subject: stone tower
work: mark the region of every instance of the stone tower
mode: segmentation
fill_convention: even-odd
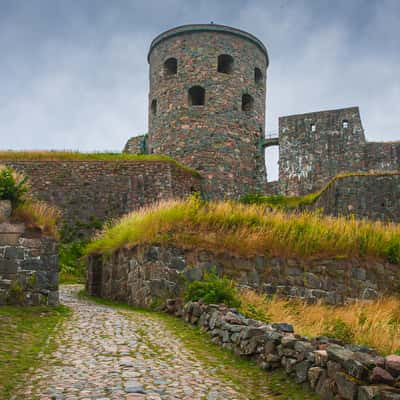
[[[266,176],[263,146],[265,125],[266,74],[269,61],[267,51],[262,42],[249,33],[230,27],[213,24],[179,26],[165,32],[156,37],[151,44],[148,56],[150,67],[149,118],[148,151],[157,154],[165,154],[199,171],[205,179],[204,184],[204,191],[210,198],[236,198],[245,193],[258,190],[264,187]]]

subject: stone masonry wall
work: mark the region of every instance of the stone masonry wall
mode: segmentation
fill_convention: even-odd
[[[152,44],[149,55],[150,73],[149,116],[149,151],[158,154],[165,154],[199,171],[204,177],[204,189],[210,198],[236,198],[248,192],[253,192],[264,185],[266,177],[263,151],[260,145],[263,140],[265,123],[266,73],[268,62],[265,48],[257,39],[250,35],[232,28],[216,25],[194,25],[176,28],[161,35]],[[188,90],[194,86],[201,86],[205,91],[205,105],[190,105]],[[233,56],[233,65],[230,73],[217,72],[218,55],[225,54]],[[177,71],[173,74],[166,73],[163,62],[174,57],[177,61]],[[252,96],[254,103],[249,111],[242,111],[242,98],[244,94]],[[261,79],[255,82],[255,68],[260,68]]]
[[[92,256],[88,259],[88,270],[87,285],[90,293],[115,300],[124,301],[131,305],[147,307],[161,299],[176,297],[179,293],[185,280],[197,280],[202,278],[204,272],[216,267],[218,272],[235,280],[239,285],[249,287],[268,294],[277,294],[288,297],[301,298],[313,304],[320,299],[330,304],[340,304],[358,299],[374,299],[381,295],[397,293],[400,287],[400,266],[371,260],[347,259],[319,259],[304,261],[276,257],[268,258],[261,256],[249,258],[238,257],[225,253],[213,254],[209,252],[197,250],[187,250],[170,246],[145,245],[118,251],[108,258]]]
[[[313,390],[324,400],[340,399],[345,400],[400,400],[400,355],[382,356],[372,349],[365,346],[347,345],[337,340],[326,337],[307,338],[295,333],[292,325],[283,322],[267,324],[244,317],[235,309],[220,305],[207,305],[200,302],[190,302],[182,306],[181,301],[172,299],[167,302],[167,311],[182,318],[187,322],[198,326],[212,337],[213,342],[246,359],[255,361],[260,367],[266,370],[281,368],[297,382]]]
[[[3,221],[0,225],[0,305],[9,304],[34,305],[58,305],[58,255],[57,242],[53,239],[43,236],[38,232],[31,231],[25,228],[24,224],[16,224]]]
[[[334,177],[341,173],[351,172],[386,171],[399,170],[400,164],[400,142],[380,143],[366,142],[358,107],[325,111],[283,117],[279,119],[279,147],[280,151],[279,168],[279,184],[281,193],[287,195],[304,195],[319,190]]]
[[[353,215],[357,218],[365,218],[373,220],[393,221],[396,222],[400,221],[400,172],[397,174],[380,174],[364,176],[349,176],[340,178],[334,181],[320,196],[312,207],[314,209],[323,209],[326,214],[337,216],[344,215]]]
[[[124,153],[133,154],[148,154],[147,143],[147,135],[141,135],[130,138],[129,140],[128,140],[123,150]]]
[[[358,107],[320,112],[283,117],[279,119],[279,149],[280,153],[279,164],[279,178],[281,192],[286,195],[303,195],[320,189],[331,179],[336,175],[342,172],[358,171],[363,170],[364,149],[365,139]],[[347,127],[343,126],[344,120],[348,123]]]
[[[31,187],[31,191],[34,196],[50,204],[58,206],[63,212],[63,219],[70,224],[89,224],[94,221],[102,221],[113,218],[119,217],[131,211],[158,201],[179,197],[184,197],[194,191],[200,190],[200,180],[173,163],[160,161],[13,161],[1,160],[1,163],[12,167],[28,176]]]

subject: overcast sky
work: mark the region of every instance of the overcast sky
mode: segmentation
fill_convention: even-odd
[[[253,33],[266,44],[270,57],[267,86],[267,131],[277,131],[277,116],[359,105],[368,140],[400,140],[400,0],[195,0],[140,0],[0,0],[0,149],[74,149],[84,151],[121,150],[128,138],[147,131],[148,66],[146,57],[151,38],[165,30],[180,24],[213,22],[233,26]]]

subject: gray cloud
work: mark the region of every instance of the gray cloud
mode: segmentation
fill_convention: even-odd
[[[1,149],[39,149],[120,150],[128,137],[145,132],[147,128],[148,69],[146,55],[151,39],[161,31],[180,24],[214,22],[235,26],[253,33],[266,43],[269,50],[271,62],[268,74],[268,97],[267,104],[268,130],[277,131],[277,116],[359,104],[369,140],[396,140],[399,136],[398,115],[400,111],[400,3],[396,0],[338,0],[292,0],[270,1],[255,0],[191,1],[173,0],[140,2],[136,1],[77,0],[69,2],[58,0],[3,0],[0,17],[0,127]],[[270,167],[272,176],[276,176],[276,165]]]

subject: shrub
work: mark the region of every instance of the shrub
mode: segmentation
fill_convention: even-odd
[[[12,202],[13,207],[16,207],[24,202],[25,196],[28,190],[27,179],[26,177],[16,172],[11,168],[0,165],[0,200],[8,200]]]
[[[215,271],[205,273],[202,280],[190,282],[187,286],[185,292],[185,301],[198,301],[200,300],[208,304],[224,304],[230,307],[240,307],[240,302],[237,290],[233,281],[225,277],[219,278]]]
[[[60,242],[59,247],[60,278],[61,283],[84,282],[85,274],[85,263],[83,259],[82,259],[86,245],[86,241],[82,240],[75,240],[68,243]]]

